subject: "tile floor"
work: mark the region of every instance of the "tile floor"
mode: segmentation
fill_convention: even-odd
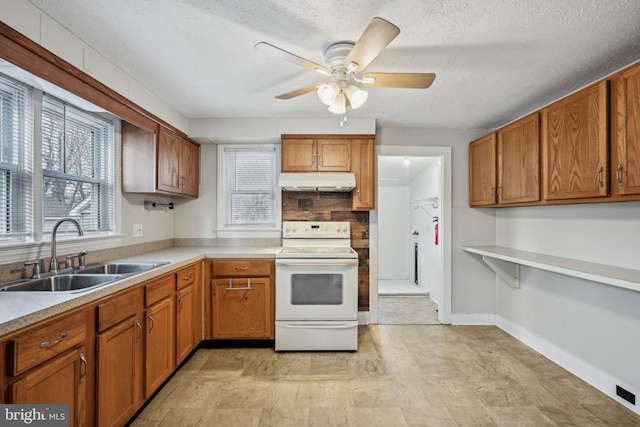
[[[401,325],[403,324],[408,325],[412,324],[419,325],[439,325],[437,305],[429,296],[390,296],[378,295],[378,324],[388,325],[397,324]]]
[[[271,349],[199,349],[161,390],[133,422],[131,426],[248,426],[257,427],[312,426],[387,427],[422,426],[639,426],[640,417],[497,328],[488,326],[371,325],[359,327],[359,351],[339,353],[276,353]]]

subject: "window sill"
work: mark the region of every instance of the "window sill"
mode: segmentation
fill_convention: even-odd
[[[57,256],[64,255],[85,250],[91,251],[95,250],[106,249],[120,246],[125,235],[123,234],[114,234],[110,235],[103,235],[76,237],[67,236],[58,238],[56,244],[57,248]],[[8,263],[39,259],[50,258],[51,242],[48,240],[39,242],[24,242],[0,246],[0,258],[3,264]]]

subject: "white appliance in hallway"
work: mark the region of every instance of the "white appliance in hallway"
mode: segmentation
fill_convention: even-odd
[[[276,255],[275,310],[275,351],[288,351],[357,350],[358,340],[358,255],[350,246],[350,222],[341,222],[283,221],[283,248]]]

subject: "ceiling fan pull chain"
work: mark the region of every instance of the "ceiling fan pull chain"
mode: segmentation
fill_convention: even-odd
[[[341,121],[340,122],[340,128],[342,128],[346,125],[347,121],[347,117],[346,112],[342,117]]]

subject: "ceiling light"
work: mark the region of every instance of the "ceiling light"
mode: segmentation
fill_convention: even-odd
[[[403,163],[405,166],[409,166],[410,165],[410,161],[408,157],[405,157],[403,161]]]
[[[334,82],[329,82],[331,83],[319,85],[317,90],[318,96],[322,103],[330,107],[334,102],[340,90],[339,86]]]
[[[341,89],[340,91],[335,98],[334,102],[329,106],[328,110],[333,113],[338,114],[345,114],[346,112],[346,98],[344,93]]]
[[[351,107],[354,109],[360,108],[366,101],[368,97],[368,93],[365,91],[360,89],[354,85],[352,85],[346,88],[346,96],[348,97]]]

